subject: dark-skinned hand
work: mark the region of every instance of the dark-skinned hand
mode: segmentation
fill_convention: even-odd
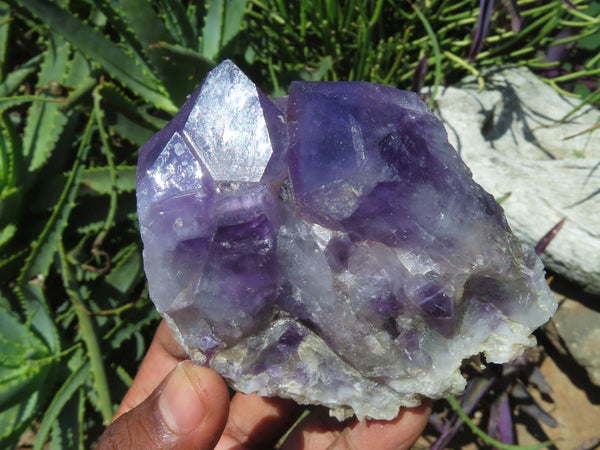
[[[192,449],[265,449],[273,446],[297,419],[304,409],[291,400],[236,393],[231,400],[226,385],[218,374],[211,369],[194,365],[173,338],[164,320],[159,326],[153,341],[131,387],[125,396],[112,422],[101,437],[97,448],[101,450],[112,449],[138,449],[169,448]],[[430,402],[425,402],[421,407],[401,409],[397,418],[391,421],[351,419],[342,423],[330,417],[325,408],[315,407],[294,429],[281,448],[285,450],[314,449],[408,449],[416,441],[426,425],[430,412]]]

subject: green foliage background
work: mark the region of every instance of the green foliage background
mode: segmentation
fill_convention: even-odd
[[[433,86],[455,82],[468,73],[479,77],[483,67],[516,63],[538,69],[559,68],[561,76],[546,80],[558,88],[597,104],[600,98],[597,81],[600,70],[600,1],[574,1],[576,11],[560,0],[543,2],[526,0],[516,1],[523,23],[521,31],[511,31],[509,12],[498,1],[484,49],[471,63],[468,58],[478,15],[478,1],[314,0],[208,0],[204,3],[184,0],[13,0],[0,2],[0,448],[13,446],[25,430],[35,425],[37,449],[50,440],[51,448],[86,448],[97,439],[131,382],[159,317],[147,295],[135,207],[135,167],[138,148],[169,120],[210,69],[222,59],[231,58],[270,94],[284,95],[291,80],[367,80],[409,89],[417,80]],[[568,61],[546,64],[543,57],[549,46],[568,42],[573,46]],[[567,26],[573,30],[572,36],[558,42],[553,38]],[[423,80],[414,74],[427,65]]]

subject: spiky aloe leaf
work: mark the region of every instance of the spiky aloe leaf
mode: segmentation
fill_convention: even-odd
[[[34,417],[39,411],[41,402],[40,399],[41,392],[38,390],[32,392],[29,398],[20,403],[16,403],[0,413],[0,447],[5,448],[11,448],[16,443],[20,436],[31,424]]]
[[[223,48],[228,45],[231,40],[237,35],[240,30],[247,3],[247,0],[226,0],[224,14],[222,33],[220,45]]]
[[[29,174],[38,171],[50,156],[61,132],[67,121],[67,116],[63,111],[60,104],[55,102],[42,102],[34,101],[29,109],[26,126],[24,132],[22,145],[25,169]],[[37,92],[51,98],[55,98],[61,95],[56,92],[63,84],[69,61],[70,47],[66,42],[57,37],[50,36],[38,76],[38,81],[36,87]],[[35,179],[32,175],[24,178],[26,187],[31,186]]]
[[[93,192],[95,194],[105,195],[111,193],[111,180],[110,169],[105,166],[85,169],[82,175],[80,193],[82,195],[88,195]],[[135,180],[136,166],[116,166],[116,187],[119,192],[133,192],[135,189]]]
[[[6,97],[12,95],[18,88],[22,86],[25,79],[32,73],[37,70],[42,59],[43,54],[37,54],[19,67],[2,77],[2,82],[0,85],[0,97]]]
[[[86,311],[80,294],[81,290],[73,274],[70,266],[67,260],[66,254],[61,240],[58,241],[58,262],[64,288],[73,303],[81,332],[81,336],[86,348],[86,355],[90,363],[90,372],[92,376],[93,392],[93,397],[97,398],[96,406],[103,418],[103,425],[108,425],[114,413],[111,397],[110,388],[107,380],[106,371],[95,324],[95,319]]]
[[[58,418],[63,409],[67,403],[76,393],[79,389],[88,379],[90,372],[90,363],[86,361],[78,366],[70,375],[56,393],[50,404],[46,410],[36,434],[36,438],[34,446],[34,450],[42,449],[53,424]]]
[[[18,284],[21,285],[32,279],[40,276],[44,279],[47,274],[55,252],[61,234],[68,221],[68,217],[74,204],[74,200],[77,192],[79,183],[84,169],[84,162],[91,146],[92,120],[87,125],[74,162],[60,197],[54,208],[53,212],[46,224],[39,238],[32,246],[32,250],[29,256],[18,280]]]
[[[57,332],[51,317],[42,287],[59,244],[62,233],[66,225],[73,206],[87,154],[91,146],[92,127],[94,122],[92,116],[85,130],[74,162],[60,197],[54,208],[52,213],[39,237],[34,243],[17,280],[15,291],[22,304],[25,316],[32,316],[32,325],[44,338],[53,351],[58,351],[59,346]]]
[[[237,34],[241,28],[243,15],[245,11],[247,0],[206,0],[207,13],[202,36],[202,54],[209,59],[214,60],[218,57],[220,50],[226,46]]]
[[[166,62],[164,70],[160,74],[171,94],[174,102],[180,106],[184,103],[186,98],[197,86],[209,71],[215,64],[194,50],[183,47],[175,44],[162,41],[152,46],[149,50],[149,54],[158,59]]]
[[[174,114],[178,110],[169,97],[160,80],[154,75],[149,67],[130,55],[95,29],[85,24],[69,11],[61,8],[53,2],[45,0],[20,0],[27,8],[60,35],[81,51],[90,59],[98,64],[111,75],[145,100],[158,108]]]
[[[66,404],[52,426],[50,437],[50,450],[59,450],[68,449],[85,450],[84,433],[84,421],[86,409],[85,394],[84,388],[80,387]]]
[[[0,194],[19,185],[19,169],[21,157],[21,149],[19,140],[16,135],[14,127],[10,121],[6,118],[4,114],[0,114]],[[2,219],[3,215],[0,209],[0,227],[2,224]]]
[[[112,179],[109,168],[105,166],[86,168],[81,175],[79,189],[77,193],[77,198],[111,194],[112,186]],[[44,191],[31,199],[27,204],[27,212],[31,214],[36,214],[50,212],[60,197],[68,178],[69,174],[66,174],[59,174],[45,181],[44,186]],[[136,167],[127,165],[116,166],[116,188],[119,193],[128,192],[133,192],[135,189],[135,177]]]
[[[46,397],[45,390],[41,388],[49,383],[56,360],[47,345],[33,333],[27,322],[23,324],[17,316],[0,304],[0,447],[7,448],[9,443],[16,441],[24,428],[28,427],[38,412]]]
[[[208,59],[215,59],[218,53],[220,46],[221,39],[222,21],[224,2],[226,0],[206,0],[207,13],[202,36],[202,52]]]
[[[145,0],[122,0],[120,3],[122,12],[125,16],[127,23],[141,44],[143,52],[147,56],[170,96],[176,104],[181,104],[188,92],[181,90],[187,87],[185,82],[188,69],[184,66],[175,65],[173,61],[166,57],[160,49],[156,47],[159,42],[165,42],[174,43],[173,38],[151,3]]]
[[[83,100],[92,90],[98,83],[94,76],[90,61],[86,59],[85,55],[80,50],[74,50],[72,57],[69,62],[65,83],[70,90],[63,106],[63,109],[71,109],[76,104]]]
[[[106,283],[114,290],[118,300],[122,301],[126,299],[136,285],[140,282],[143,277],[143,270],[141,258],[141,250],[138,244],[134,243],[124,249],[124,253],[122,257],[118,259],[118,263],[114,266],[110,272],[105,278]]]
[[[185,9],[182,2],[169,0],[161,0],[154,2],[167,28],[171,34],[175,43],[183,47],[196,50],[198,47],[198,34],[192,20],[194,11],[193,9]]]
[[[20,146],[13,127],[9,120],[6,119],[4,114],[0,114],[0,249],[9,244],[16,232],[16,226],[20,213],[23,194],[23,189],[19,184]]]
[[[110,130],[135,145],[140,147],[161,128],[166,124],[166,121],[158,118],[146,112],[144,106],[141,107],[123,93],[118,87],[111,83],[103,83],[100,89],[101,100],[104,113],[105,119]]]
[[[0,249],[2,249],[12,238],[15,234],[17,229],[15,225],[11,223],[0,229]]]
[[[0,81],[3,81],[6,75],[6,63],[7,59],[6,57],[9,44],[9,37],[10,21],[11,11],[9,5],[2,1],[0,4]]]

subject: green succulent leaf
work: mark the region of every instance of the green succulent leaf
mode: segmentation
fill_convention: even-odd
[[[88,195],[92,193],[102,195],[106,195],[110,194],[112,188],[111,183],[110,167],[102,166],[86,169],[83,173],[80,181],[81,185],[80,195]],[[124,165],[115,167],[116,173],[116,187],[119,192],[131,192],[135,191],[135,186],[136,166],[130,166]]]
[[[5,410],[0,412],[0,448],[10,448],[16,444],[21,435],[32,423],[39,410],[42,401],[40,399],[41,393],[39,389],[31,392],[28,398],[22,402],[14,404]]]
[[[198,35],[192,19],[195,19],[192,14],[192,10],[186,10],[182,2],[170,0],[160,0],[154,3],[158,9],[166,27],[172,35],[174,43],[189,49],[198,49]]]
[[[6,75],[2,77],[2,81],[0,84],[0,97],[7,97],[13,95],[18,88],[22,87],[25,79],[31,74],[38,70],[41,62],[43,58],[43,54],[38,54]]]
[[[206,58],[213,60],[217,59],[221,50],[237,35],[241,28],[242,24],[242,19],[246,8],[247,0],[206,0],[207,13],[202,36],[202,52]]]
[[[10,222],[14,220],[20,207],[23,191],[21,187],[12,187],[6,186],[4,190],[0,191],[0,224],[4,225],[6,222]]]
[[[122,301],[126,299],[136,285],[139,283],[143,276],[143,271],[140,248],[138,244],[134,243],[125,249],[124,255],[118,260],[118,264],[115,265],[105,279],[108,285],[119,295],[118,299]]]
[[[45,0],[22,0],[23,4],[31,11],[65,39],[127,87],[158,108],[168,112],[174,113],[177,109],[169,97],[164,87],[160,81],[152,72],[150,68],[139,60],[134,58],[95,29],[85,24],[69,11],[61,8],[53,2]]]
[[[52,424],[50,439],[50,450],[57,450],[70,449],[85,450],[85,445],[84,438],[86,403],[85,390],[81,386],[67,402],[60,413],[57,418]]]
[[[81,333],[82,340],[84,341],[90,364],[90,372],[92,376],[93,394],[97,399],[96,406],[102,416],[104,426],[108,425],[114,413],[111,397],[110,388],[108,384],[104,362],[99,340],[96,330],[95,318],[91,316],[85,307],[81,293],[81,289],[71,270],[62,242],[58,241],[58,261],[64,288],[74,304],[74,309],[76,313]]]
[[[91,139],[93,120],[93,116],[88,123],[79,147],[78,153],[59,199],[54,208],[52,213],[39,237],[34,243],[17,280],[15,291],[21,301],[25,315],[32,316],[32,324],[37,331],[41,333],[52,350],[58,350],[58,340],[56,328],[53,324],[42,286],[54,257],[63,231],[67,224],[68,218],[73,206],[83,168],[83,164],[91,145]]]
[[[4,2],[0,2],[0,81],[4,81],[6,70],[7,52],[9,45],[9,41],[10,19],[11,13],[10,6]]]
[[[15,235],[17,227],[12,222],[1,229],[0,230],[0,249],[6,245],[12,238]]]
[[[215,65],[213,62],[194,50],[190,49],[163,41],[154,45],[149,50],[149,54],[155,58],[160,60],[165,61],[165,67],[162,77],[171,94],[173,99],[178,106],[182,105],[189,94],[193,91],[206,75]]]
[[[45,279],[54,256],[61,234],[67,223],[69,215],[74,205],[74,201],[84,168],[83,163],[91,146],[91,138],[93,121],[91,119],[85,131],[75,160],[60,197],[38,240],[33,244],[31,252],[17,282],[22,285],[32,279],[40,276]]]
[[[220,45],[223,48],[228,45],[233,38],[241,31],[243,16],[244,16],[247,3],[247,0],[226,0],[225,5],[222,33]]]
[[[161,128],[168,122],[164,119],[160,119],[153,115],[148,113],[144,107],[141,107],[128,97],[114,84],[107,82],[100,87],[101,102],[105,119],[110,130],[114,131],[118,135],[139,147],[140,147]]]
[[[53,102],[44,102],[34,101],[30,107],[23,137],[23,156],[26,168],[29,173],[35,172],[40,169],[51,155],[59,136],[67,122],[67,118],[59,103]],[[51,37],[44,53],[44,58],[38,73],[38,81],[36,85],[36,90],[42,98],[47,96],[51,100],[55,100],[61,96],[59,92],[64,80],[69,61],[70,46],[59,37]],[[34,178],[30,176],[25,179],[27,187],[33,183]]]
[[[19,169],[21,157],[21,150],[20,143],[16,135],[14,127],[10,121],[6,119],[5,115],[0,113],[0,193],[4,193],[8,190],[13,189],[18,186],[19,174]],[[0,208],[0,226],[2,226],[4,214]]]
[[[6,308],[4,301],[0,306],[0,446],[13,440],[19,436],[23,428],[29,426],[37,413],[39,405],[44,401],[45,395],[44,386],[48,387],[51,383],[52,374],[56,361],[47,345],[31,330],[28,322],[23,323],[18,316]]]
[[[58,332],[55,325],[52,320],[42,283],[43,279],[41,275],[32,278],[26,282],[20,284],[14,287],[14,292],[31,323],[32,330],[36,332],[44,341],[53,352],[58,352],[60,347]],[[28,260],[26,258],[26,265]]]
[[[133,32],[145,52],[148,48],[160,41],[171,41],[172,37],[166,28],[164,23],[160,18],[157,12],[153,7],[152,3],[144,0],[120,0],[120,8]],[[161,61],[153,61],[156,67],[160,67]]]
[[[150,2],[143,0],[121,0],[121,8],[130,27],[142,46],[143,52],[147,56],[170,96],[176,104],[181,104],[186,94],[185,90],[188,68],[183,65],[179,65],[166,55],[159,45],[160,42],[174,43],[173,37]]]
[[[36,435],[34,450],[42,449],[42,448],[53,425],[68,402],[74,396],[87,380],[90,374],[90,363],[86,361],[70,373],[70,375],[56,393],[50,404],[45,412]]]

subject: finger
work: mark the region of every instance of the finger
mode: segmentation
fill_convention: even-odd
[[[177,358],[182,359],[188,359],[189,357],[187,353],[183,347],[176,341],[171,330],[164,319],[162,319],[155,335],[161,346],[170,354]]]
[[[421,406],[414,408],[402,408],[397,418],[391,421],[375,420],[360,420],[352,419],[344,422],[340,422],[329,416],[326,409],[315,408],[294,430],[283,445],[282,450],[317,449],[355,449],[366,448],[389,449],[409,449],[418,438],[427,424],[431,409],[430,401],[426,400]]]
[[[237,393],[231,401],[229,418],[222,437],[216,448],[222,450],[242,447],[247,448],[266,448],[274,446],[283,434],[289,429],[300,414],[303,408],[291,400],[261,397],[255,394],[248,395]]]
[[[116,449],[181,448],[212,449],[217,442],[227,421],[229,398],[227,387],[221,377],[211,369],[197,366],[189,361],[183,361],[177,366],[150,396],[135,408],[122,415],[110,425],[100,439],[98,450]]]
[[[148,397],[162,381],[177,365],[181,361],[185,358],[185,351],[175,341],[169,328],[163,319],[159,325],[152,342],[139,370],[129,390],[124,397],[112,421],[117,419],[122,414],[134,408]]]
[[[364,420],[356,422],[344,430],[329,448],[332,450],[355,449],[374,447],[380,449],[399,450],[410,449],[419,437],[427,424],[431,411],[431,402],[428,400],[420,406],[415,408],[402,408],[397,418],[391,421],[373,420]]]
[[[315,407],[294,429],[290,434],[282,446],[282,450],[321,449],[325,449],[340,436],[343,430],[350,421],[340,421],[330,416],[328,408],[322,407]]]

